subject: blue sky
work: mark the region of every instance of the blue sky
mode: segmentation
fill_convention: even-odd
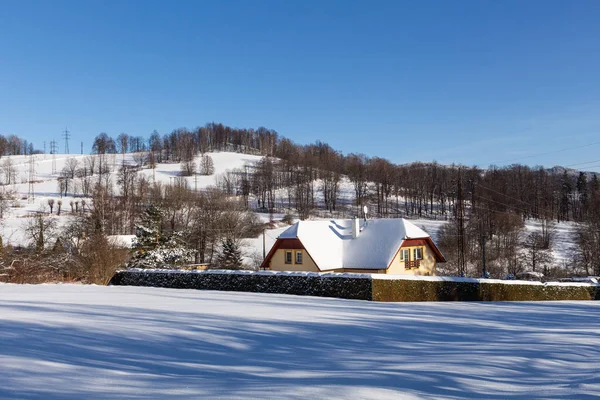
[[[490,164],[571,165],[600,159],[600,2],[596,1],[322,1],[48,1],[0,1],[0,134],[17,134],[43,148],[43,141],[58,140],[62,150],[61,132],[67,125],[72,134],[71,152],[83,141],[86,152],[99,132],[148,136],[155,129],[163,134],[179,127],[193,128],[214,120],[235,127],[268,127],[303,145],[319,139],[346,153],[357,152],[389,158],[392,162],[430,161],[485,166]],[[580,165],[599,172],[600,161]]]

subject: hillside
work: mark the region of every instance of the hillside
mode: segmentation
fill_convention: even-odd
[[[82,195],[81,190],[74,187],[67,196],[60,197],[59,184],[60,172],[70,163],[82,167],[97,155],[49,155],[35,155],[35,181],[33,187],[34,195],[28,197],[29,190],[28,175],[31,165],[29,156],[13,156],[3,157],[0,161],[0,166],[11,163],[16,171],[12,184],[1,186],[5,193],[14,192],[14,200],[9,201],[0,226],[0,234],[5,245],[28,245],[28,238],[24,231],[27,218],[40,212],[49,213],[48,200],[52,199],[56,202],[62,199],[62,213],[58,218],[55,204],[53,216],[63,226],[76,212],[71,212],[71,207],[83,207],[82,201],[87,201],[88,210],[91,204],[90,198]],[[158,163],[154,169],[146,167],[135,171],[138,176],[143,176],[150,182],[159,182],[165,185],[172,185],[176,179],[184,179],[190,188],[200,190],[216,185],[216,180],[228,171],[252,167],[264,157],[231,152],[213,152],[208,154],[214,162],[214,173],[207,176],[180,177],[181,163]],[[323,192],[317,189],[314,193],[317,209],[312,211],[316,216],[310,218],[350,218],[357,214],[354,203],[354,189],[348,177],[343,176],[340,181],[338,192],[338,207],[335,213],[328,212],[325,208]],[[557,224],[553,240],[552,253],[555,265],[563,267],[567,266],[572,258],[572,254],[576,247],[575,224],[571,222],[562,222]],[[276,211],[272,214],[262,212],[257,214],[264,223],[269,223],[272,217],[277,222],[287,212],[295,214],[294,204],[289,203],[289,189],[281,188],[275,191]],[[111,167],[110,176],[115,192],[118,193],[119,166],[124,165],[134,166],[138,161],[135,153],[106,155],[106,161]],[[263,238],[260,236],[253,239],[244,239],[242,247],[245,261],[248,265],[256,265],[261,262],[263,250]],[[439,239],[440,228],[446,224],[446,219],[412,218],[412,222],[429,232],[435,240]],[[278,235],[287,227],[280,223],[273,229],[265,229],[265,252],[268,252]],[[527,219],[525,233],[540,230],[540,223],[534,219]],[[127,244],[131,239],[131,232],[109,232],[119,236],[122,244]],[[251,194],[248,206],[252,209],[258,209],[257,197]],[[313,184],[316,189],[323,184],[318,178]],[[201,163],[199,154],[195,159],[196,164]],[[403,197],[399,197],[399,202],[405,201]],[[6,174],[0,176],[6,181]]]
[[[15,200],[10,202],[8,210],[4,214],[0,228],[0,234],[5,245],[27,245],[27,240],[23,230],[24,218],[40,212],[49,213],[48,199],[53,199],[57,202],[62,199],[63,207],[63,212],[57,220],[63,223],[72,215],[70,203],[85,200],[90,204],[90,198],[80,194],[74,195],[60,196],[59,189],[59,181],[60,173],[67,164],[68,160],[75,160],[80,168],[89,157],[98,158],[93,155],[78,155],[56,154],[54,158],[56,173],[53,173],[53,156],[48,154],[34,155],[35,165],[35,179],[33,196],[29,196],[29,184],[30,156],[11,156],[3,157],[0,161],[0,166],[8,160],[14,165],[17,179],[15,183],[1,186],[4,192],[14,192]],[[190,188],[196,188],[200,190],[210,186],[214,186],[216,177],[230,170],[241,168],[245,165],[254,163],[263,157],[237,153],[225,152],[208,153],[214,161],[214,173],[207,176],[185,177],[180,177],[181,163],[159,163],[154,170],[150,168],[143,168],[137,174],[145,176],[150,182],[159,182],[165,185],[173,184],[174,178],[179,177],[187,182]],[[124,163],[128,165],[135,165],[135,153],[128,153],[124,155],[111,154],[107,156],[111,171],[110,175],[115,191],[118,191],[117,181],[119,167]],[[196,156],[195,160],[198,164],[201,156]],[[55,205],[54,215],[57,211]]]

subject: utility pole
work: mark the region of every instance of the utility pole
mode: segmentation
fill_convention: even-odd
[[[68,154],[69,154],[69,149],[68,140],[69,140],[71,136],[69,131],[68,131],[66,127],[65,130],[63,133],[63,137],[65,140],[65,153]]]
[[[31,155],[28,162],[29,164],[29,173],[28,194],[28,202],[33,202],[35,199],[34,183],[35,179],[35,156]]]
[[[486,248],[485,250],[487,240],[485,226],[485,219],[486,215],[482,206],[478,212],[475,204],[476,192],[476,181],[470,181],[472,187],[471,216],[475,215],[475,217],[478,221],[480,238],[480,244],[482,260],[482,277],[486,278],[487,273],[486,268]]]
[[[458,233],[458,270],[460,276],[465,276],[465,253],[464,220],[464,204],[462,182],[462,168],[460,167],[458,168],[457,191],[457,207]]]
[[[487,273],[486,268],[486,248],[485,250],[486,244],[486,236],[484,232],[482,232],[481,237],[482,260],[482,278],[486,278]]]
[[[50,142],[50,150],[52,157],[52,173],[53,175],[56,174],[56,154],[58,149],[57,142],[53,140],[53,141]]]
[[[263,229],[263,263],[266,257],[266,229]]]

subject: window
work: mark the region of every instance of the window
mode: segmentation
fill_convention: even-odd
[[[285,251],[285,264],[292,264],[292,251]]]
[[[409,249],[401,249],[400,256],[400,261],[409,261],[410,253]]]
[[[302,264],[302,253],[301,251],[297,251],[296,254],[296,264]]]
[[[423,258],[422,249],[423,248],[418,247],[413,249],[413,255],[414,255],[413,259],[416,260],[420,260]]]

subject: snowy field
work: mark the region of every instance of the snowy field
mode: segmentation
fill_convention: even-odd
[[[600,302],[474,303],[384,303],[276,295],[130,287],[109,287],[66,285],[23,286],[0,284],[0,398],[41,399],[143,398],[370,399],[424,398],[521,399],[597,398],[600,391],[600,324]]]

